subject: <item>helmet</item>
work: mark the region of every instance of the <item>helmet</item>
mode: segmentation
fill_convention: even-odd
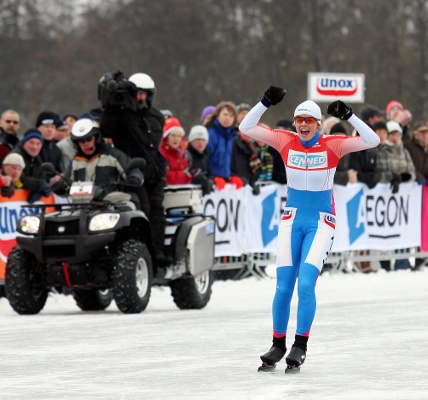
[[[143,73],[136,73],[132,75],[131,75],[128,80],[133,83],[135,84],[138,89],[141,89],[147,92],[147,102],[150,106],[151,105],[156,91],[155,84],[155,83],[151,77],[147,74]]]
[[[73,125],[70,136],[72,141],[75,143],[79,140],[91,137],[100,133],[99,129],[94,121],[88,118],[80,119]]]

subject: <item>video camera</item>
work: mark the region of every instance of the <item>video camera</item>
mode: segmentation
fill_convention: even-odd
[[[98,86],[98,99],[100,100],[103,107],[108,106],[118,106],[122,108],[129,108],[135,110],[136,106],[133,99],[137,91],[136,85],[128,80],[121,71],[119,71],[112,73],[107,73],[101,77]]]

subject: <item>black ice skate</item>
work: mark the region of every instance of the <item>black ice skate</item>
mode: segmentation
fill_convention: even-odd
[[[304,362],[306,358],[306,351],[301,349],[301,348],[294,346],[293,346],[289,354],[286,358],[286,362],[287,366],[285,373],[296,372],[300,371],[300,367]]]
[[[280,361],[284,356],[286,351],[286,349],[282,349],[275,346],[272,346],[269,351],[261,356],[260,357],[261,361],[262,359],[262,364],[258,369],[259,372],[272,372],[275,368],[276,367],[276,363]]]

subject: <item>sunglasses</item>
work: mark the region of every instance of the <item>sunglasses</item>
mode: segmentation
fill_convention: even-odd
[[[5,120],[6,123],[11,124],[11,123],[14,124],[19,124],[19,121],[11,120]]]
[[[299,124],[306,123],[311,125],[312,124],[317,124],[318,120],[312,117],[304,117],[296,116],[294,119],[295,122]]]
[[[92,136],[87,138],[81,139],[79,139],[78,142],[80,144],[82,144],[92,141],[92,140],[94,137]]]

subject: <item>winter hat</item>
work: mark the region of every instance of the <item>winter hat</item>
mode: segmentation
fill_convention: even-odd
[[[26,131],[22,140],[21,141],[21,145],[22,145],[27,141],[30,139],[35,138],[39,139],[43,144],[43,140],[44,141],[42,136],[39,130],[33,128]]]
[[[389,102],[386,107],[386,115],[388,116],[390,112],[393,107],[398,107],[404,110],[404,107],[402,103],[396,100],[393,100]]]
[[[57,120],[57,115],[52,112],[46,111],[42,111],[38,116],[36,122],[36,127],[38,127],[42,125],[55,125],[55,124]]]
[[[184,136],[185,132],[181,124],[178,119],[174,117],[170,117],[165,120],[165,122],[163,132],[163,137],[165,138],[173,131],[180,133]]]
[[[339,123],[336,123],[331,127],[330,132],[331,136],[333,134],[341,133],[339,134],[347,134],[346,130],[343,124]]]
[[[3,165],[15,165],[19,166],[24,169],[25,167],[25,162],[23,158],[20,154],[16,153],[10,153],[4,158],[3,163]]]
[[[401,135],[403,131],[402,128],[398,122],[391,120],[386,123],[387,129],[389,134],[396,131],[400,132]]]
[[[311,100],[308,100],[304,102],[297,106],[294,113],[294,117],[305,114],[313,117],[319,122],[321,121],[322,113],[320,108],[316,103]]]
[[[205,107],[202,112],[200,119],[200,120],[202,124],[204,120],[208,114],[212,114],[216,111],[216,107],[212,105]]]
[[[238,113],[242,112],[240,111],[249,110],[247,111],[251,110],[251,106],[249,104],[245,103],[241,103],[236,106]]]
[[[209,140],[209,138],[208,131],[206,127],[202,125],[196,125],[191,128],[188,138],[188,141],[191,142],[197,139],[201,139],[206,140],[207,144]]]

